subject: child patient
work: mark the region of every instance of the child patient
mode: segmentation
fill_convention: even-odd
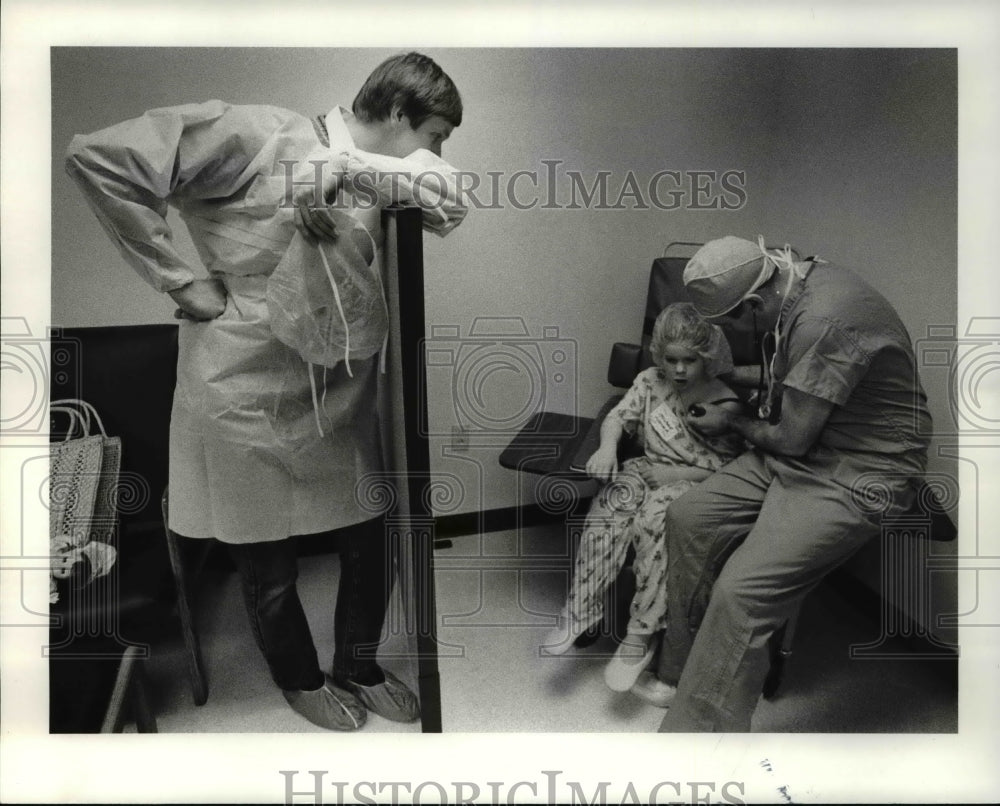
[[[605,680],[613,690],[628,691],[651,660],[656,646],[651,637],[665,626],[666,599],[665,584],[668,562],[664,525],[668,504],[739,454],[745,446],[741,439],[730,436],[707,438],[686,425],[690,407],[705,401],[738,411],[741,405],[730,388],[716,377],[733,369],[731,351],[720,329],[704,320],[690,303],[674,303],[663,310],[655,321],[649,350],[655,365],[638,374],[627,394],[607,416],[600,429],[600,446],[585,465],[588,474],[606,483],[592,503],[580,543],[572,583],[559,626],[546,638],[546,650],[552,654],[565,654],[577,637],[602,619],[605,594],[623,566],[630,544],[635,546],[636,591],[632,602],[627,634],[605,671]],[[644,455],[626,460],[618,471],[617,445],[624,433],[636,436]]]

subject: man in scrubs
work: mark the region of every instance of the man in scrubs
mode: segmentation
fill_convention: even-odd
[[[234,106],[218,101],[152,110],[138,118],[71,141],[66,167],[123,257],[155,290],[169,294],[180,309],[179,361],[170,432],[169,525],[174,532],[192,538],[215,538],[226,544],[237,566],[254,636],[273,678],[293,709],[311,722],[332,730],[357,730],[371,712],[395,721],[413,721],[420,715],[416,695],[375,661],[394,575],[384,527],[357,501],[356,484],[381,469],[376,402],[378,355],[355,356],[330,368],[316,367],[274,334],[272,317],[275,289],[268,281],[290,248],[350,241],[361,271],[379,272],[381,208],[399,200],[357,192],[356,178],[375,162],[419,156],[420,164],[449,168],[440,158],[442,144],[462,119],[462,101],[452,80],[427,56],[411,53],[389,58],[370,74],[349,110],[338,107],[312,119],[284,109],[265,106]],[[293,536],[344,529],[335,619],[335,651],[331,673],[324,675],[296,589],[297,565]],[[165,216],[169,204],[180,212],[209,276],[199,279],[174,246]],[[437,210],[436,217],[424,211],[425,226],[442,231],[458,222]],[[349,307],[353,286],[341,279],[338,301]],[[346,325],[352,311],[340,311]]]
[[[728,731],[747,732],[769,668],[769,641],[813,586],[880,531],[880,519],[908,510],[926,464],[930,419],[908,332],[886,299],[849,270],[817,259],[795,260],[790,252],[769,252],[762,244],[730,236],[706,243],[685,267],[684,284],[696,307],[705,317],[745,317],[772,337],[773,355],[763,356],[770,378],[757,417],[735,414],[709,404],[689,422],[707,435],[735,432],[747,440],[753,448],[674,502],[667,512],[666,527],[672,561],[667,583],[668,620],[658,672],[661,682],[677,688],[660,729],[664,732]]]

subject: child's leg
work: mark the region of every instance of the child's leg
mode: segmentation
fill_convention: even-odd
[[[567,601],[562,610],[563,625],[552,631],[546,640],[546,645],[550,653],[559,654],[567,650],[575,638],[599,621],[603,615],[605,596],[624,564],[630,543],[630,528],[635,511],[645,492],[645,487],[637,476],[621,472],[616,480],[605,486],[592,503],[579,544]]]
[[[636,578],[636,591],[632,602],[628,630],[629,635],[648,637],[665,628],[665,618],[667,609],[666,582],[669,561],[665,531],[665,518],[668,505],[695,484],[690,481],[682,481],[656,488],[649,493],[634,520],[632,531],[636,552],[634,567]]]
[[[581,538],[565,611],[569,621],[570,631],[575,637],[599,621],[603,616],[605,596],[624,564],[630,541],[627,529],[632,517],[623,518],[608,514],[597,515],[592,511],[588,518]]]
[[[605,681],[614,691],[628,691],[652,659],[654,646],[651,640],[653,635],[665,626],[666,602],[665,584],[668,562],[665,534],[665,516],[669,503],[692,486],[694,482],[680,482],[649,490],[633,520],[631,530],[636,551],[636,558],[633,566],[636,578],[636,591],[633,598],[628,631],[605,670]]]

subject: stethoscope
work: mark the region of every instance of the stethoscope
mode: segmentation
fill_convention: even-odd
[[[758,418],[770,421],[773,412],[774,392],[775,383],[774,378],[774,363],[777,352],[777,346],[779,334],[777,324],[774,331],[760,332],[757,323],[756,306],[752,310],[755,344],[755,348],[761,356],[761,362],[757,388]],[[767,394],[764,398],[765,383],[767,388]]]
[[[786,245],[784,249],[773,255],[765,251],[762,237],[758,243],[766,259],[771,259],[776,265],[783,264],[789,271],[788,281],[782,298],[782,308],[772,331],[761,333],[757,321],[757,307],[752,305],[751,310],[754,332],[755,348],[761,356],[760,372],[758,382],[757,396],[758,404],[758,417],[773,424],[777,415],[775,404],[776,390],[774,367],[781,338],[780,328],[786,300],[796,278],[804,279],[814,264],[826,262],[815,256],[806,257],[803,262],[809,264],[808,268],[799,270],[792,256],[790,247]],[[766,383],[766,397],[764,395]]]

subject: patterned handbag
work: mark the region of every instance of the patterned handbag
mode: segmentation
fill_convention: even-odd
[[[49,480],[51,570],[48,601],[53,604],[60,600],[57,579],[70,580],[72,586],[81,587],[108,573],[114,565],[117,553],[114,545],[117,529],[117,491],[121,462],[121,438],[108,436],[94,407],[82,400],[59,400],[51,404],[50,411],[66,414],[69,422],[64,440],[50,445],[50,475]],[[95,424],[100,433],[92,433]]]
[[[117,524],[117,499],[121,457],[121,441],[119,437],[109,437],[99,416],[92,405],[82,400],[59,400],[51,403],[51,410],[66,413],[71,421],[64,440],[51,444],[49,489],[50,509],[50,539],[60,536],[67,537],[79,547],[93,541],[110,544],[114,542]]]

